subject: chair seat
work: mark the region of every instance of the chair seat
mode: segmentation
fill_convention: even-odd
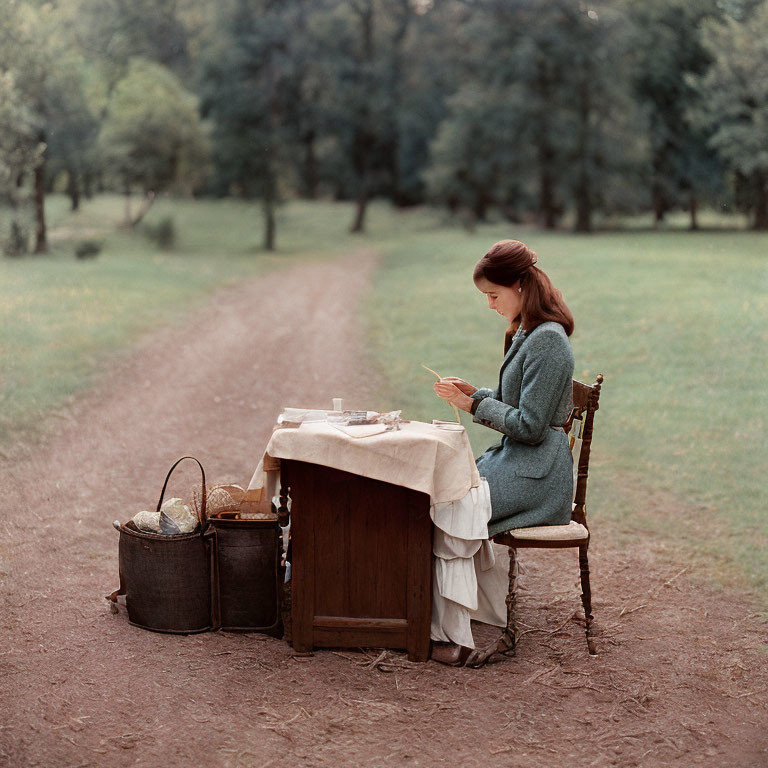
[[[565,525],[538,526],[525,528],[513,529],[506,532],[502,535],[510,536],[514,539],[519,540],[553,541],[575,541],[586,540],[589,536],[589,532],[585,526],[572,520],[569,524]]]

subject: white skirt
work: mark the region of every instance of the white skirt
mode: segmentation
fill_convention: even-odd
[[[431,639],[475,648],[470,621],[474,620],[498,626],[506,626],[506,597],[508,589],[508,548],[489,542],[487,525],[491,515],[490,493],[486,479],[481,477],[479,487],[473,488],[463,499],[431,505],[430,514],[435,527],[433,541],[433,567]]]

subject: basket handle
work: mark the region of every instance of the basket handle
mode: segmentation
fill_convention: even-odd
[[[160,512],[166,488],[172,473],[179,463],[186,459],[191,459],[197,463],[201,470],[202,478],[202,492],[200,509],[198,516],[201,528],[201,533],[205,525],[207,518],[207,498],[205,472],[203,467],[199,460],[192,456],[183,456],[175,462],[168,472],[163,486],[157,506],[157,512]]]

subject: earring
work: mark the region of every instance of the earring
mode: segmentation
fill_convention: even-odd
[[[520,293],[522,292],[522,288],[520,286],[518,289],[519,294]]]

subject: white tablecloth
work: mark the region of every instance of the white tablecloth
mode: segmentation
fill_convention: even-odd
[[[297,428],[275,429],[265,450],[272,457],[318,464],[427,493],[433,504],[461,499],[474,487],[479,485],[479,476],[466,432],[444,430],[423,422],[411,422],[402,425],[400,430],[358,437],[352,436],[354,427],[344,431],[327,423],[306,423]],[[263,487],[263,480],[255,474],[250,488]]]

